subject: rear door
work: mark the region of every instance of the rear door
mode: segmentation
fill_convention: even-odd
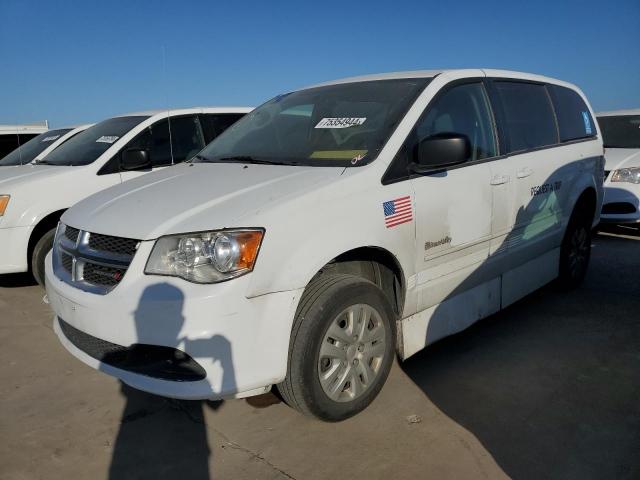
[[[566,203],[563,197],[566,190],[564,183],[568,180],[567,157],[556,147],[559,142],[557,122],[549,93],[544,84],[523,81],[498,79],[491,82],[492,102],[498,114],[502,132],[503,150],[508,156],[493,165],[492,180],[497,194],[500,188],[505,188],[502,202],[495,202],[502,211],[503,224],[496,228],[493,251],[507,254],[509,267],[524,263],[553,248],[561,232],[563,209]],[[499,187],[500,182],[506,187]]]

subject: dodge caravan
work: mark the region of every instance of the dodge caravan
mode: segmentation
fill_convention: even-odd
[[[16,166],[25,165],[35,161],[36,162],[42,159],[59,146],[77,134],[92,126],[90,124],[73,127],[69,127],[50,130],[33,138],[4,157],[0,161],[0,166]]]
[[[496,312],[552,280],[566,288],[580,284],[589,263],[591,227],[597,223],[602,200],[603,147],[591,108],[581,91],[573,85],[537,75],[491,70],[453,70],[398,73],[345,79],[279,95],[244,117],[187,163],[112,188],[87,198],[63,214],[46,267],[47,296],[55,313],[54,328],[63,345],[80,360],[136,388],[164,396],[191,399],[241,397],[263,393],[275,385],[286,402],[303,413],[334,422],[363,410],[381,390],[396,353],[404,360],[429,344]]]
[[[597,120],[601,129],[605,150],[605,169],[604,202],[601,214],[601,221],[605,223],[626,224],[640,224],[640,109],[605,112],[597,114]]]
[[[44,259],[52,244],[57,223],[64,211],[78,201],[105,188],[163,167],[182,162],[198,152],[222,131],[251,109],[245,108],[193,108],[177,110],[135,113],[107,119],[83,131],[61,145],[35,164],[11,168],[0,168],[0,274],[31,271],[38,282],[44,285]]]

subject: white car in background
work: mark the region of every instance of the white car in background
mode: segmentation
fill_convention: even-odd
[[[58,221],[65,210],[89,195],[152,171],[188,160],[223,131],[252,109],[242,107],[194,108],[133,113],[107,119],[83,131],[61,145],[35,164],[0,169],[0,274],[31,271],[41,285],[44,281],[44,259],[51,247]]]
[[[632,109],[597,113],[597,120],[601,129],[605,151],[605,193],[604,202],[601,214],[601,222],[619,224],[640,224],[640,109]]]
[[[48,121],[43,121],[31,124],[11,125],[4,124],[0,125],[0,159],[7,155],[19,146],[24,144],[36,136],[47,131],[48,129]]]
[[[33,138],[24,144],[14,150],[0,160],[0,166],[19,166],[24,165],[44,159],[47,155],[72,137],[85,130],[94,124],[83,125],[50,130]]]

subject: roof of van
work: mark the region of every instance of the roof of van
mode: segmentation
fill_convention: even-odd
[[[612,116],[636,115],[640,115],[640,108],[636,109],[627,109],[611,111],[599,112],[595,113],[597,117]]]
[[[188,114],[193,113],[249,113],[254,107],[192,107],[190,108],[183,108],[177,109],[173,108],[169,109],[159,109],[127,113],[114,116],[113,118],[117,117],[134,116],[144,116],[149,117],[169,112],[171,116]]]
[[[48,121],[45,121],[28,124],[20,124],[10,125],[6,124],[0,125],[0,134],[30,133],[35,133],[37,134],[42,133],[48,130]]]
[[[441,70],[428,70],[406,71],[383,73],[351,77],[320,83],[306,88],[309,88],[337,84],[350,83],[366,81],[395,79],[416,78],[431,78],[444,73],[466,73],[470,76],[480,76],[522,79],[569,86],[575,88],[573,85],[567,82],[545,76],[522,72],[506,70],[488,69],[443,69]]]

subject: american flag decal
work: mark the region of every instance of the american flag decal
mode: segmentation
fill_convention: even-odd
[[[383,202],[383,208],[385,220],[385,224],[388,229],[404,223],[411,222],[413,219],[412,213],[411,196],[405,196],[389,201]]]

